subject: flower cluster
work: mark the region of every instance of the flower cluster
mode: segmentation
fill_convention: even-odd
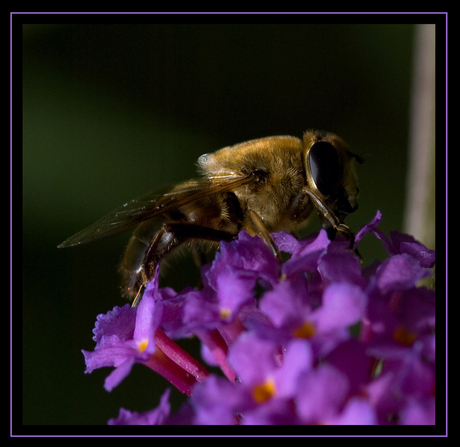
[[[158,288],[158,275],[148,284],[139,308],[132,308],[128,305],[98,316],[94,331],[95,351],[83,351],[88,372],[103,366],[116,367],[106,378],[105,387],[109,392],[128,375],[134,363],[141,363],[162,375],[190,398],[179,413],[170,416],[167,389],[157,408],[143,415],[122,409],[112,424],[434,424],[435,292],[430,288],[416,286],[420,279],[433,273],[435,254],[411,237],[395,231],[387,238],[377,227],[381,219],[379,211],[375,218],[356,235],[356,244],[367,234],[372,233],[381,240],[390,256],[363,269],[359,258],[346,241],[330,241],[324,230],[301,241],[286,233],[273,233],[273,240],[288,259],[281,264],[261,239],[241,232],[237,241],[223,243],[213,262],[202,268],[202,289],[188,288],[179,293],[169,288]],[[200,338],[204,362],[221,368],[222,375],[209,374],[204,366],[179,347],[173,340],[193,335]]]

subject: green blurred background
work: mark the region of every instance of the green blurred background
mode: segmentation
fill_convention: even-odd
[[[108,394],[102,386],[109,369],[98,370],[87,376],[81,349],[93,350],[92,330],[97,315],[126,302],[120,297],[117,267],[129,234],[79,247],[59,250],[57,244],[123,203],[156,187],[194,177],[196,159],[203,153],[254,138],[286,134],[300,137],[308,127],[336,132],[367,160],[358,170],[360,182],[360,209],[346,221],[356,231],[373,217],[378,209],[383,213],[382,230],[402,229],[405,198],[411,87],[415,25],[406,24],[197,25],[115,24],[87,25],[23,25],[23,407],[23,424],[105,424],[109,418],[117,416],[120,406],[141,412],[155,407],[167,383],[139,365],[121,385]],[[384,255],[381,245],[369,236],[360,247],[366,262]],[[179,289],[187,283],[186,260],[181,263],[178,283],[172,274],[164,282]],[[172,390],[173,406],[178,406],[183,396]]]

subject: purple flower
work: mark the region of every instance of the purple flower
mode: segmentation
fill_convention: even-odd
[[[162,396],[158,407],[154,409],[144,413],[131,412],[122,408],[120,409],[119,416],[115,419],[111,419],[108,421],[108,425],[162,425],[168,417],[170,412],[170,405],[168,399],[169,399],[170,389],[168,388]]]
[[[118,418],[109,420],[111,424],[285,424],[367,424],[434,424],[435,380],[435,291],[424,287],[416,287],[420,279],[432,274],[436,254],[411,237],[398,232],[391,232],[389,239],[378,228],[382,216],[378,211],[373,220],[357,233],[352,251],[344,240],[330,241],[324,229],[300,241],[289,234],[281,232],[271,235],[280,250],[290,258],[281,264],[261,238],[241,232],[237,241],[223,243],[213,262],[203,267],[201,273],[203,286],[177,292],[170,288],[158,289],[158,277],[147,285],[141,305],[135,310],[126,305],[98,317],[94,331],[95,351],[84,353],[88,372],[103,366],[115,367],[106,379],[105,388],[110,390],[121,382],[135,363],[141,363],[165,377],[182,392],[191,396],[182,409],[169,417],[168,391],[164,394],[157,409],[141,414],[121,409]],[[383,261],[376,261],[364,269],[355,250],[367,233],[381,240],[390,257]],[[203,365],[180,348],[172,339],[194,336],[200,341],[203,362],[220,369],[223,375],[209,374]]]
[[[86,366],[86,373],[90,373],[95,369],[107,366],[116,367],[107,377],[104,384],[105,390],[110,391],[119,384],[130,372],[134,363],[142,363],[155,371],[159,372],[184,393],[189,394],[196,379],[201,381],[208,373],[199,364],[170,340],[159,328],[162,318],[162,302],[158,296],[158,271],[152,283],[152,287],[145,293],[140,305],[136,308],[131,308],[128,304],[121,308],[116,307],[113,311],[99,315],[93,333],[96,346],[93,352],[83,350]]]
[[[396,254],[381,264],[377,269],[375,277],[377,286],[383,294],[384,293],[395,291],[399,291],[411,288],[415,286],[418,280],[430,274],[430,272],[423,268],[419,262],[414,258],[407,254]]]
[[[191,402],[195,412],[195,424],[251,424],[274,423],[292,424],[298,422],[292,401],[297,391],[298,379],[301,373],[311,368],[313,357],[308,342],[297,340],[290,342],[283,351],[275,343],[261,339],[253,333],[244,333],[231,348],[229,354],[229,361],[239,377],[236,384],[214,376],[195,387]],[[255,369],[254,362],[259,366]],[[284,409],[291,409],[287,413]]]
[[[323,424],[328,423],[332,418],[336,418],[340,413],[342,408],[345,404],[349,388],[349,384],[347,379],[343,373],[330,365],[324,364],[313,370],[306,373],[300,378],[299,391],[296,397],[296,403],[299,415],[303,423],[310,424]]]
[[[360,338],[371,346],[375,355],[388,357],[392,353],[402,352],[403,354],[417,342],[422,345],[428,356],[434,359],[433,337],[435,326],[435,291],[422,287],[417,287],[406,288],[408,284],[400,283],[401,291],[393,288],[389,292],[386,286],[381,290],[378,279],[376,285],[369,290],[369,303],[367,307]]]
[[[308,342],[297,340],[290,341],[282,350],[275,342],[261,339],[253,333],[248,332],[243,334],[232,347],[229,353],[229,361],[236,371],[239,381],[242,385],[251,389],[254,402],[259,403],[274,397],[292,397],[296,390],[297,377],[302,371],[311,367],[313,360],[312,350]],[[255,363],[260,367],[254,368]]]
[[[330,417],[328,423],[331,425],[374,425],[378,424],[375,410],[367,399],[355,397],[349,400],[339,415]]]
[[[419,400],[408,403],[405,407],[400,413],[400,425],[433,425],[435,420],[435,400],[434,396],[428,398],[423,400]]]
[[[353,284],[363,289],[367,288],[367,282],[363,277],[360,265],[360,260],[354,253],[349,250],[341,252],[327,252],[319,259],[317,269],[325,283],[329,282],[333,283],[342,282]]]
[[[390,236],[391,240],[380,230],[377,227],[382,218],[382,216],[379,210],[373,220],[362,228],[357,234],[355,238],[355,243],[359,242],[366,233],[372,233],[380,239],[388,253],[392,256],[399,254],[408,254],[418,261],[423,268],[432,268],[435,263],[435,251],[429,249],[409,235],[404,234],[397,231],[391,231]]]
[[[193,423],[197,425],[233,425],[237,424],[239,415],[238,411],[245,410],[245,406],[241,403],[245,401],[245,398],[249,399],[249,395],[247,394],[247,390],[235,386],[234,384],[223,378],[212,374],[206,381],[195,387],[190,403],[193,409]]]
[[[279,263],[267,245],[257,236],[252,237],[243,231],[239,233],[238,240],[229,243],[225,242],[221,242],[221,248],[209,268],[205,270],[203,282],[217,292],[223,288],[219,288],[218,280],[223,273],[228,272],[228,267],[237,272],[246,272],[246,280],[250,277],[263,280],[266,283],[276,283],[279,275]]]
[[[316,271],[318,261],[320,258],[326,251],[330,243],[325,230],[321,230],[315,240],[307,240],[297,246],[292,253],[292,257],[282,265],[282,273],[288,277],[293,277],[296,275],[306,272],[311,272]]]
[[[285,281],[279,284],[271,291],[265,293],[260,302],[260,308],[271,320],[273,328],[255,325],[254,330],[264,332],[267,337],[284,341],[294,338],[301,338],[310,340],[315,354],[319,357],[323,357],[334,348],[337,344],[350,337],[349,326],[359,322],[363,316],[366,307],[367,297],[363,291],[356,285],[344,282],[340,282],[328,284],[323,291],[320,305],[316,306],[309,299],[307,280],[299,278],[295,281]]]
[[[407,350],[399,355],[392,353],[384,360],[381,373],[378,378],[367,385],[365,392],[377,413],[381,424],[395,423],[426,424],[435,424],[434,415],[435,373],[434,364],[425,361],[421,355],[421,345],[416,344],[413,348]]]
[[[152,298],[146,297],[136,314],[135,310],[126,305],[122,308],[115,307],[113,311],[105,315],[98,315],[93,338],[97,343],[94,352],[82,351],[85,357],[86,367],[86,373],[91,373],[94,369],[106,366],[112,366],[116,369],[106,378],[104,386],[108,392],[116,386],[129,374],[134,363],[146,362],[151,353],[155,351],[155,344],[151,332],[148,321],[154,314],[152,310]]]
[[[351,396],[363,397],[363,391],[372,379],[371,372],[375,363],[375,358],[368,351],[368,346],[354,337],[351,337],[340,344],[325,357],[324,362],[334,367],[346,376],[349,386],[349,391]]]

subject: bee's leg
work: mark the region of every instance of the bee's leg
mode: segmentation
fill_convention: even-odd
[[[348,226],[342,223],[338,225],[337,230],[343,233],[344,233],[345,237],[349,240],[349,244],[348,249],[352,250],[359,259],[362,264],[364,260],[357,247],[355,247],[355,236],[354,234]]]
[[[135,296],[131,305],[131,307],[137,307],[143,295],[143,293],[145,289],[145,284],[141,284],[137,293]]]
[[[362,257],[356,247],[354,247],[355,243],[355,236],[351,229],[347,225],[340,221],[338,217],[334,214],[320,198],[310,190],[304,189],[304,191],[312,200],[318,210],[323,228],[327,231],[329,239],[333,240],[337,231],[343,233],[349,242],[349,249],[354,251],[361,261],[362,263]]]
[[[325,218],[320,214],[320,219],[322,223],[323,228],[327,231],[328,236],[330,240],[334,240],[336,233],[339,232],[343,233],[346,238],[348,239],[349,243],[348,249],[352,250],[358,257],[361,263],[363,262],[363,257],[355,246],[355,236],[351,229],[344,223],[340,223],[335,227]]]
[[[323,223],[323,227],[325,227],[324,222],[328,221],[334,230],[341,231],[346,233],[345,227],[346,229],[347,227],[349,234],[351,231],[346,225],[342,224],[338,218],[318,196],[312,191],[306,188],[302,191],[307,194],[313,202],[319,213],[322,217]]]
[[[254,227],[258,232],[261,238],[262,238],[272,251],[275,257],[281,262],[283,261],[280,251],[271,237],[266,227],[259,216],[253,210],[249,210],[248,214]]]
[[[191,239],[198,239],[217,242],[223,241],[231,241],[237,236],[227,231],[217,230],[197,225],[185,223],[165,223],[157,232],[152,241],[145,252],[141,267],[137,273],[137,277],[138,291],[134,299],[132,306],[136,306],[140,301],[143,292],[148,282],[152,280],[155,274],[155,267],[161,260],[165,256],[181,244]]]
[[[339,232],[343,233],[350,243],[349,246],[350,249],[354,249],[353,248],[355,241],[355,236],[354,234],[348,226],[342,223],[340,223],[336,228]]]
[[[327,233],[329,240],[333,241],[334,240],[337,233],[337,228],[335,227],[326,219],[324,217],[321,213],[318,213],[319,219],[322,227]]]

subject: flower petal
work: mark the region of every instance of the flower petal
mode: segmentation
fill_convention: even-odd
[[[348,327],[358,322],[362,318],[367,302],[367,295],[363,292],[361,288],[352,284],[344,283],[332,283],[325,289],[323,297],[323,306],[317,310],[315,319],[318,331],[326,332],[334,330],[339,328]]]
[[[422,268],[419,262],[407,254],[402,254],[398,255],[395,255],[385,261],[377,268],[376,275],[377,284],[382,293],[385,293],[398,290],[405,290],[415,286],[416,282],[420,279],[430,274],[430,272]]]

